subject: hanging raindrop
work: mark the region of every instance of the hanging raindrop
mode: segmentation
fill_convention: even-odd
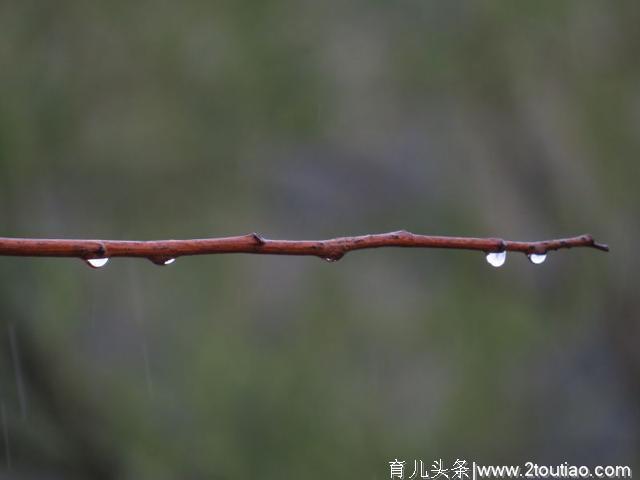
[[[343,253],[336,253],[338,254],[333,254],[326,257],[323,257],[323,260],[332,263],[339,261],[344,255]]]
[[[151,256],[153,257],[148,257],[148,260],[157,265],[162,266],[170,265],[176,261],[176,258],[172,257],[164,256]]]
[[[94,258],[90,259],[86,259],[86,263],[93,268],[100,268],[106,265],[109,260],[109,258]]]
[[[546,253],[542,254],[537,254],[533,253],[528,255],[528,258],[532,264],[542,264],[546,259],[547,255]]]
[[[499,267],[503,265],[505,263],[506,259],[506,251],[502,251],[500,252],[491,252],[486,255],[486,259],[488,263],[494,267]]]

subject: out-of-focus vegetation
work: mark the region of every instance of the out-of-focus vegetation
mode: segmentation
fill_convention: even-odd
[[[543,266],[533,266],[521,255],[510,255],[504,268],[492,269],[478,253],[389,249],[354,253],[334,265],[307,258],[228,256],[185,258],[164,269],[141,260],[116,260],[97,272],[75,260],[0,258],[0,396],[7,439],[0,453],[5,478],[309,478],[389,478],[389,460],[437,459],[511,463],[638,464],[640,447],[639,223],[640,7],[634,1],[449,2],[409,1],[36,2],[11,0],[0,3],[0,236],[159,239],[257,233],[276,238],[322,238],[403,228],[422,233],[537,239],[590,232],[613,247],[609,255],[585,249],[551,254]]]

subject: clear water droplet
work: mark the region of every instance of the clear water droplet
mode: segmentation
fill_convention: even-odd
[[[541,264],[546,260],[547,254],[537,254],[533,253],[528,255],[528,257],[531,263],[536,264]]]
[[[339,261],[344,255],[344,253],[334,253],[336,254],[331,254],[325,257],[320,257],[327,262],[333,263]]]
[[[488,263],[494,267],[499,267],[503,265],[505,263],[506,259],[506,251],[501,251],[503,252],[491,252],[486,255],[486,259]]]
[[[94,258],[90,259],[86,259],[86,262],[93,268],[100,268],[106,265],[109,260],[109,258]]]
[[[152,256],[147,258],[149,260],[156,265],[160,266],[164,266],[169,265],[175,262],[177,258],[165,256]]]

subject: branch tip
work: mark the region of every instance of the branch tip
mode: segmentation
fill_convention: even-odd
[[[600,243],[595,241],[595,240],[591,234],[586,234],[582,236],[588,243],[588,245],[602,251],[609,252],[609,246],[606,244]]]
[[[608,245],[597,242],[594,241],[592,245],[593,247],[597,249],[605,252],[609,252],[610,250]]]

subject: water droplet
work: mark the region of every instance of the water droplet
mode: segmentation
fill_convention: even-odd
[[[499,267],[503,265],[505,263],[506,259],[506,251],[501,251],[503,252],[491,252],[486,255],[486,259],[488,263],[494,267]]]
[[[542,254],[537,254],[533,253],[528,255],[529,260],[534,264],[541,264],[545,261],[547,256],[546,253]]]
[[[109,260],[109,258],[94,258],[90,259],[86,259],[86,262],[93,268],[100,268],[106,265]]]
[[[323,257],[323,260],[332,263],[339,261],[344,255],[343,253],[338,253],[336,254],[330,255],[326,257]]]
[[[147,258],[153,263],[160,266],[170,265],[176,261],[176,258],[172,257],[164,256],[155,256]]]

